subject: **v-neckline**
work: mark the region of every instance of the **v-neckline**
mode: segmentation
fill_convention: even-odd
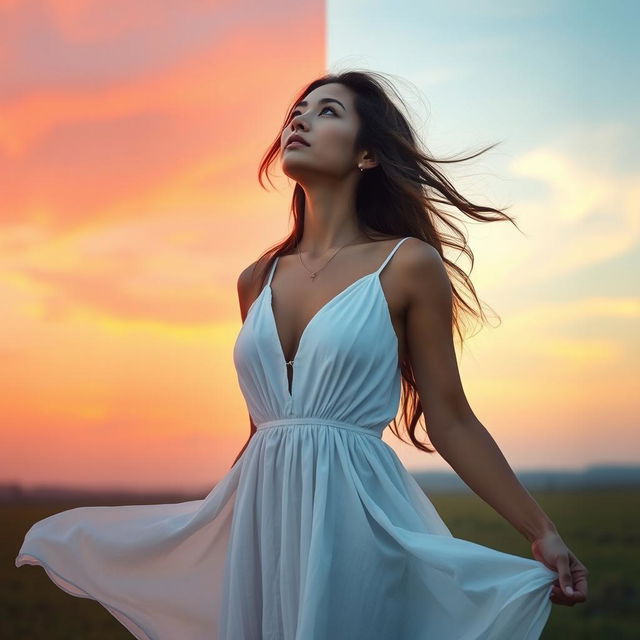
[[[264,288],[269,290],[269,298],[267,302],[275,341],[277,345],[281,360],[280,366],[284,365],[285,381],[285,389],[287,393],[289,401],[293,401],[293,390],[296,379],[294,372],[291,382],[291,389],[289,389],[289,383],[287,366],[292,362],[294,363],[300,357],[301,350],[304,345],[304,340],[310,328],[321,314],[335,302],[357,285],[374,276],[378,277],[379,269],[361,277],[354,281],[331,298],[318,309],[312,316],[305,326],[300,336],[293,359],[287,362],[281,342],[276,319],[272,303],[273,299],[271,282],[267,283]]]
[[[331,298],[318,309],[312,316],[305,326],[300,336],[293,359],[287,362],[280,338],[272,302],[273,302],[272,287],[270,283],[265,286],[269,288],[269,307],[273,323],[282,358],[285,363],[295,361],[300,352],[304,337],[309,327],[322,312],[335,301],[356,285],[368,278],[377,274],[377,272],[372,272],[361,277],[354,281]]]
[[[312,316],[305,326],[299,338],[292,361],[287,361],[282,344],[273,307],[273,296],[272,281],[280,256],[276,256],[270,272],[268,280],[254,303],[263,295],[267,288],[269,293],[268,305],[269,309],[270,322],[274,340],[276,344],[280,360],[279,367],[284,373],[284,389],[289,403],[293,403],[294,393],[294,388],[297,378],[293,370],[293,365],[299,358],[305,344],[305,338],[317,320],[327,309],[340,300],[356,286],[373,278],[377,279],[376,293],[381,294],[384,299],[388,317],[396,343],[396,351],[398,342],[396,333],[391,318],[390,313],[380,280],[380,274],[399,247],[408,237],[404,237],[399,240],[388,253],[381,265],[375,270],[359,278],[340,291],[321,306]],[[291,385],[289,385],[289,377],[287,368],[291,363],[292,369]],[[251,311],[252,304],[248,312]]]

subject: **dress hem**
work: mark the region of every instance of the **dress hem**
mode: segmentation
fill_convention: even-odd
[[[118,609],[109,605],[65,578],[49,566],[46,562],[31,554],[22,553],[18,555],[15,560],[15,566],[20,567],[24,565],[38,566],[42,567],[53,583],[65,592],[72,596],[94,600],[104,607],[109,613],[139,640],[159,640],[147,631],[138,623]],[[71,585],[77,592],[70,589],[67,585]]]

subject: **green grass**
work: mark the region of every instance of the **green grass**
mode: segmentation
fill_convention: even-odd
[[[542,640],[600,640],[606,637],[617,640],[638,639],[640,635],[640,554],[640,489],[632,489],[547,492],[531,492],[541,506],[551,517],[565,542],[589,570],[587,602],[570,607],[553,604],[550,618],[542,636]],[[429,496],[454,536],[466,539],[510,553],[532,557],[529,543],[501,517],[475,495],[434,495]]]
[[[542,636],[543,640],[594,640],[606,637],[622,640],[639,638],[640,620],[640,557],[637,552],[640,547],[640,490],[624,489],[581,492],[531,492],[554,521],[565,541],[590,570],[588,602],[570,607],[552,605],[552,613]],[[96,601],[71,596],[54,585],[41,567],[14,567],[14,561],[25,533],[34,522],[54,513],[84,504],[61,504],[2,506],[0,532],[2,537],[0,575],[0,637],[15,640],[124,640],[132,638],[131,634]],[[531,557],[530,547],[527,541],[477,496],[430,494],[430,498],[455,536],[510,553]]]

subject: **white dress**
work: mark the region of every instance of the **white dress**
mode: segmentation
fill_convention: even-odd
[[[27,533],[14,564],[40,564],[56,585],[73,595],[97,600],[139,640],[538,640],[550,613],[552,584],[559,574],[537,560],[509,554],[452,536],[436,509],[380,435],[398,411],[401,385],[396,338],[379,275],[405,238],[401,239],[376,271],[357,280],[328,302],[313,317],[302,334],[292,366],[285,361],[271,305],[271,281],[278,260],[273,265],[268,282],[249,309],[232,351],[239,384],[257,430],[239,460],[204,499],[172,504],[81,507],[61,512],[35,523]],[[290,390],[286,367],[295,369]]]

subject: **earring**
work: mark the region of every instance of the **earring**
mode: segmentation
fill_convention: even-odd
[[[362,164],[359,163],[358,166],[359,167],[361,172],[363,171]]]

